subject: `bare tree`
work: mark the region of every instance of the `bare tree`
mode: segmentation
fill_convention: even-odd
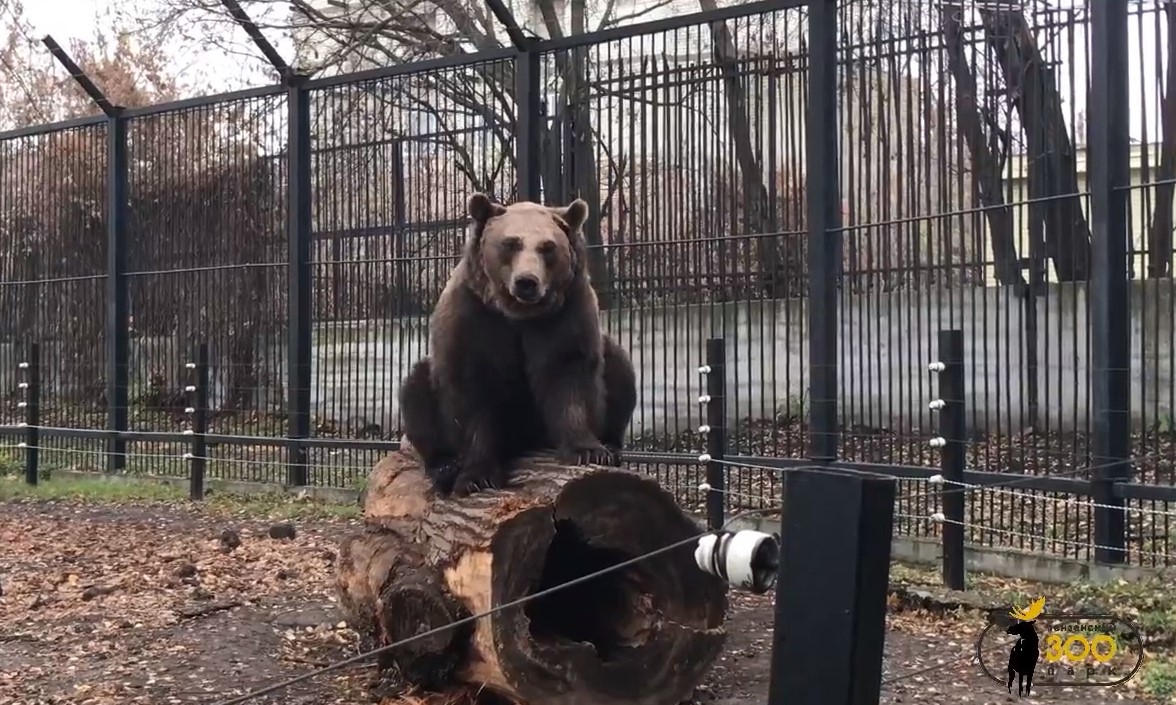
[[[324,140],[351,144],[352,172],[367,171],[359,162],[374,156],[357,147],[364,142],[430,143],[464,180],[464,191],[488,191],[505,198],[513,195],[514,139],[518,123],[514,63],[506,59],[340,87],[330,99],[318,129]],[[300,49],[298,63],[301,71],[320,76],[376,66],[395,66],[504,48],[511,44],[506,31],[481,0],[368,0],[345,3],[320,3],[309,0],[256,0],[242,4],[265,33],[293,37]],[[601,151],[593,121],[592,101],[595,95],[586,49],[574,49],[545,56],[542,89],[547,97],[545,118],[539,125],[546,163],[543,168],[546,198],[554,200],[580,196],[589,200],[595,217],[586,224],[594,283],[603,293],[611,290],[600,222],[607,217],[610,199],[601,195]],[[577,35],[633,21],[668,4],[670,0],[650,3],[627,15],[612,2],[590,4],[584,0],[528,0],[511,6],[525,34],[546,39]],[[205,41],[224,41],[235,50],[239,32],[226,12],[212,0],[167,0],[162,10],[139,18],[145,25],[172,24],[191,18],[210,29]],[[429,214],[439,220],[455,220],[460,214],[456,208],[464,200],[453,194],[432,192],[445,211]],[[554,150],[562,135],[568,152]],[[401,258],[407,250],[400,246],[395,258]],[[407,208],[410,222],[418,214]],[[574,194],[560,187],[571,184]]]
[[[284,259],[280,173],[272,158],[274,133],[285,132],[273,120],[274,106],[257,100],[225,102],[200,110],[180,110],[131,120],[128,139],[130,182],[127,263],[133,273],[131,288],[132,334],[142,338],[213,342],[229,372],[223,381],[229,406],[248,407],[257,388],[257,352],[264,337],[275,329],[284,305],[269,264]],[[0,287],[6,309],[23,313],[2,327],[9,340],[40,340],[48,343],[51,370],[63,392],[80,402],[102,404],[105,369],[99,354],[104,339],[107,208],[107,124],[99,120],[89,125],[0,141],[0,188],[8,204],[8,217],[0,227],[0,268],[15,285]],[[16,5],[0,48],[0,62],[8,68],[0,82],[0,120],[9,127],[99,114],[99,109],[32,36]],[[95,42],[71,42],[70,53],[114,104],[131,108],[176,100],[188,89],[170,70],[173,58],[162,44],[114,31],[100,32]],[[148,406],[174,394],[183,372],[178,359],[147,359],[143,370]]]
[[[1030,194],[1034,202],[1030,209],[1032,218],[1038,221],[1045,255],[1053,262],[1059,281],[1082,281],[1088,278],[1090,257],[1090,229],[1080,203],[1075,151],[1066,123],[1053,68],[1045,59],[1022,9],[980,9],[986,37],[1002,70],[1010,104],[1018,111],[1025,134]]]
[[[1148,275],[1153,278],[1169,277],[1172,272],[1173,195],[1176,190],[1176,119],[1176,3],[1169,2],[1164,5],[1164,12],[1167,19],[1167,57],[1166,80],[1161,103],[1162,140],[1160,162],[1156,175],[1156,203],[1148,233]]]
[[[972,161],[973,185],[978,202],[983,207],[989,228],[997,279],[1003,285],[1015,284],[1022,287],[1026,284],[1018,261],[1011,208],[1004,201],[1002,190],[1002,177],[1005,161],[1008,141],[1000,127],[983,119],[973,70],[964,53],[961,20],[964,10],[962,6],[948,4],[941,7],[941,24],[944,37],[949,69],[956,87],[955,114],[957,125],[964,138]],[[985,122],[989,122],[989,130],[985,131]]]

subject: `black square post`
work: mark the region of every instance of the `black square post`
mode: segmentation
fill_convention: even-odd
[[[838,384],[838,286],[841,270],[841,201],[839,191],[837,103],[838,99],[837,0],[809,0],[810,67],[806,141],[809,287],[808,307],[810,386],[808,458],[829,463],[836,459],[838,450],[837,406]]]
[[[310,99],[301,76],[291,74],[286,77],[288,88],[288,247],[288,346],[287,393],[288,437],[295,440],[310,438],[311,425],[312,289],[311,246],[312,206]],[[305,486],[308,482],[308,452],[306,444],[294,442],[289,445],[286,484],[290,486]]]
[[[895,487],[895,479],[855,472],[820,468],[791,470],[785,475],[781,543],[780,569],[776,586],[775,631],[768,705],[876,705],[879,701]]]
[[[1091,201],[1092,266],[1087,301],[1090,320],[1092,401],[1094,439],[1092,445],[1092,499],[1099,505],[1094,512],[1095,561],[1102,563],[1123,563],[1126,559],[1126,525],[1123,499],[1114,493],[1114,484],[1131,479],[1130,446],[1131,346],[1128,259],[1127,197],[1130,184],[1130,145],[1127,82],[1123,79],[1128,61],[1128,11],[1126,2],[1093,2],[1091,7],[1091,78],[1088,129]]]
[[[726,407],[727,403],[725,357],[725,341],[722,337],[708,339],[706,347],[706,395],[707,453],[710,457],[706,469],[706,481],[710,488],[706,497],[706,509],[708,529],[717,530],[724,524],[725,500],[725,468],[723,464],[726,452],[727,431],[726,426]]]
[[[106,445],[108,473],[120,473],[126,466],[127,441],[120,435],[129,429],[129,281],[127,273],[127,229],[129,205],[128,194],[128,120],[119,109],[107,116],[107,195],[108,199],[107,240],[106,318],[105,333],[107,384],[107,427],[110,432]]]
[[[945,585],[952,590],[965,590],[964,526],[965,492],[961,484],[964,480],[967,435],[965,399],[965,378],[963,360],[963,332],[959,330],[940,330],[939,335],[939,361],[944,365],[939,374],[939,399],[942,403],[939,413],[939,433],[946,443],[940,450],[941,472],[946,481],[941,494],[942,510],[947,521],[942,524],[942,568]]]
[[[541,71],[541,56],[537,51],[523,50],[518,53],[515,59],[515,89],[517,117],[516,141],[517,185],[517,200],[541,201],[542,192],[540,159],[543,109],[540,85]]]

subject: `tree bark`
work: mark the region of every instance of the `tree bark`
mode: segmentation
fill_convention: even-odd
[[[1156,203],[1148,233],[1148,273],[1150,278],[1166,278],[1172,273],[1173,237],[1173,196],[1176,189],[1176,102],[1176,3],[1170,2],[1165,5],[1168,31],[1167,35],[1168,59],[1165,88],[1161,104],[1162,135],[1161,158],[1156,177],[1157,181],[1155,188]]]
[[[745,233],[755,238],[761,280],[760,285],[762,295],[767,298],[779,298],[784,296],[787,288],[786,273],[782,265],[779,244],[781,238],[775,232],[775,204],[770,203],[761,163],[757,155],[760,150],[752,143],[750,115],[746,92],[740,81],[740,64],[739,57],[726,22],[719,21],[711,24],[714,59],[721,69],[727,108],[727,123],[740,173],[742,188]],[[705,12],[716,10],[718,6],[715,0],[699,0],[700,9]],[[773,105],[768,108],[774,111],[777,106]]]
[[[1011,209],[1004,201],[1002,190],[1003,158],[991,150],[980,114],[975,77],[964,53],[960,19],[964,9],[959,5],[945,5],[941,10],[941,27],[944,34],[949,69],[956,87],[955,110],[958,128],[965,140],[971,159],[973,188],[979,203],[983,208],[989,228],[994,260],[994,267],[998,282],[1003,285],[1016,285],[1020,292],[1026,284],[1018,262]]]
[[[1045,254],[1053,262],[1059,281],[1082,281],[1088,278],[1090,255],[1090,229],[1080,202],[1075,153],[1064,118],[1060,97],[1051,68],[1047,66],[1021,10],[1007,11],[980,10],[987,38],[999,62],[1012,103],[1019,113],[1026,137],[1029,181],[1040,185],[1046,199],[1042,204]]]
[[[460,499],[435,497],[412,449],[392,453],[374,467],[364,499],[365,531],[344,541],[339,554],[337,580],[341,605],[353,627],[384,645],[440,627],[693,536],[701,530],[654,481],[616,468],[564,466],[540,457],[520,462],[508,490],[483,492]],[[688,698],[718,656],[725,638],[721,626],[726,607],[726,585],[695,567],[692,543],[625,568],[387,652],[380,663],[383,683],[452,695],[486,688],[514,702],[547,705],[674,705]]]

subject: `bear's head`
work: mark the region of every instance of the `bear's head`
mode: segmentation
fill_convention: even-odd
[[[544,315],[562,307],[572,287],[587,284],[585,245],[581,229],[588,215],[588,205],[578,198],[566,207],[550,207],[534,202],[518,202],[508,206],[495,203],[486,195],[479,193],[469,198],[468,211],[473,222],[466,252],[467,281],[486,303],[510,318],[523,319]]]

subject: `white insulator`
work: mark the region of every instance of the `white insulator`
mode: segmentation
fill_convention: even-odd
[[[698,432],[705,434],[711,432],[711,428],[708,424],[699,425]]]
[[[945,483],[945,477],[941,474],[937,474],[928,478],[927,482],[934,485],[941,485]]]
[[[936,448],[940,448],[945,446],[947,441],[942,437],[937,436],[929,439],[928,443],[930,447]]]
[[[698,456],[699,463],[705,463],[710,462],[712,458],[710,454],[704,453]]]
[[[191,453],[190,452],[186,452],[182,455],[182,459],[186,460],[190,460],[194,459],[195,456]]]
[[[20,362],[17,366],[21,369],[28,369],[31,365],[27,362]]]
[[[27,443],[23,442],[20,442],[16,445],[20,448],[26,448],[28,447]]]
[[[699,396],[698,401],[701,404],[705,404],[711,402],[711,396],[706,394]]]
[[[27,382],[21,382],[17,385],[19,389],[28,389],[29,387],[29,383]]]
[[[185,392],[189,392],[189,393],[197,391],[196,390],[196,386],[192,385],[187,385],[185,388]]]
[[[930,519],[935,522],[940,523],[944,522],[946,518],[943,512],[937,512],[930,515]]]
[[[191,429],[187,429],[183,431],[183,435],[193,435],[194,431]]]
[[[774,536],[758,531],[745,530],[736,532],[722,532],[710,533],[701,537],[694,553],[695,562],[701,570],[726,580],[730,585],[759,594],[764,593],[774,585],[779,567],[779,543]]]
[[[196,408],[192,407],[186,407],[184,411],[184,413],[189,414],[194,414]]]
[[[699,484],[698,489],[702,491],[710,491],[712,486],[708,483],[704,482],[704,483]]]
[[[933,361],[928,366],[928,370],[932,372],[943,372],[946,367],[945,363],[938,361]]]
[[[946,406],[946,402],[941,399],[935,399],[928,403],[928,408],[932,410],[943,410]]]
[[[191,370],[196,368],[196,363],[192,362],[189,362],[185,364],[186,369],[187,369]]]
[[[27,428],[28,426],[27,422],[19,422],[15,425],[22,428]]]
[[[701,374],[709,374],[713,369],[708,365],[703,365],[698,368],[698,372]]]
[[[27,402],[22,401],[17,403],[17,407],[20,408],[26,408],[27,406]]]

